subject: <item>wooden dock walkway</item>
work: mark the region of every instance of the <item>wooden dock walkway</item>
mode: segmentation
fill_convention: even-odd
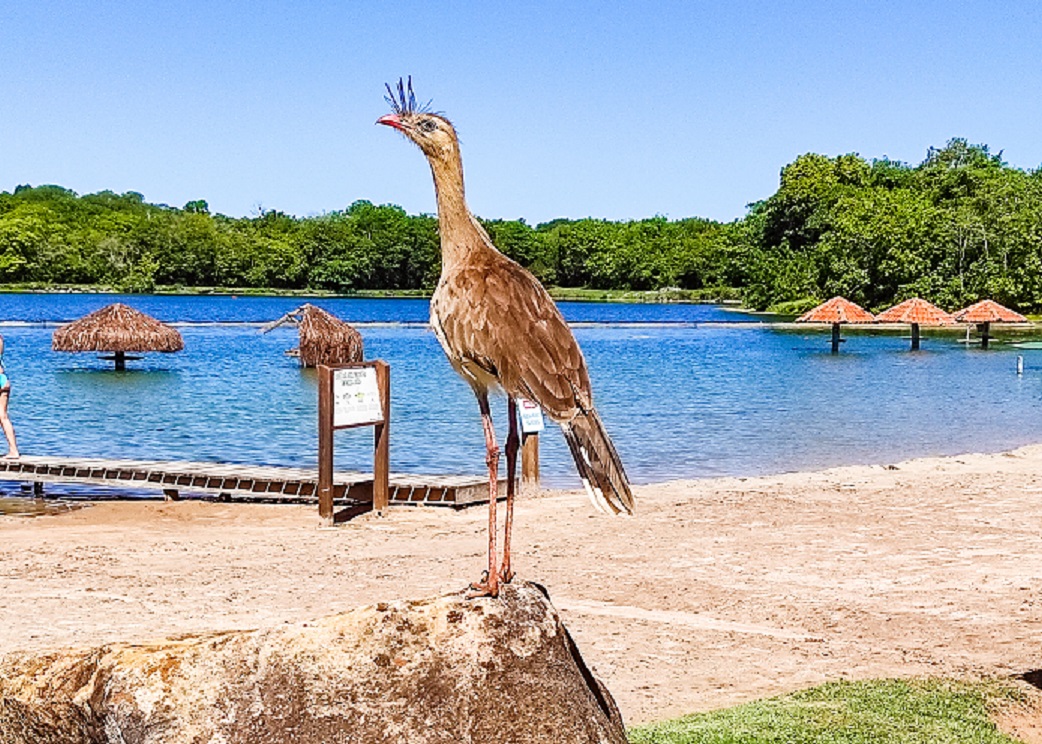
[[[43,484],[57,482],[94,485],[117,488],[162,490],[167,499],[178,499],[182,491],[212,494],[225,499],[242,498],[318,503],[318,468],[297,468],[206,462],[71,458],[44,456],[23,456],[16,460],[0,460],[0,480],[31,482],[37,495],[43,495]],[[487,480],[481,476],[390,474],[390,504],[462,506],[488,501]],[[372,473],[343,471],[334,473],[334,501],[372,502]]]

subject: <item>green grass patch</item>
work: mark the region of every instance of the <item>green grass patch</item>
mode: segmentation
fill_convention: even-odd
[[[989,717],[989,710],[995,706],[1019,700],[1021,693],[1011,684],[998,681],[964,682],[945,680],[883,680],[875,681],[830,683],[797,693],[712,712],[692,715],[666,722],[637,727],[628,731],[632,744],[874,744],[881,742],[896,744],[1014,744],[1015,740],[1001,733]]]
[[[777,303],[767,308],[766,312],[771,314],[799,316],[821,303],[821,301],[814,298],[803,298],[801,299]]]

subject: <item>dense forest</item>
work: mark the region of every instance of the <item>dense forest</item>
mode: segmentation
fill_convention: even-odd
[[[884,159],[870,161],[853,154],[833,158],[807,153],[783,168],[777,193],[750,206],[746,217],[726,224],[697,218],[670,220],[660,217],[620,222],[591,219],[563,219],[532,226],[523,221],[482,220],[498,248],[531,269],[548,286],[649,290],[672,288],[706,291],[709,296],[740,296],[751,308],[795,308],[839,293],[873,310],[918,295],[951,310],[987,296],[1023,311],[1042,311],[1042,170],[1025,171],[1011,167],[986,147],[955,138],[914,166]],[[367,289],[431,289],[439,273],[437,219],[430,215],[408,215],[400,207],[358,201],[344,210],[302,219],[273,210],[243,219],[211,214],[204,200],[192,201],[180,208],[147,203],[140,193],[80,195],[58,186],[22,186],[0,194],[0,285],[99,285],[132,292],[148,292],[160,287],[322,289],[345,293]]]

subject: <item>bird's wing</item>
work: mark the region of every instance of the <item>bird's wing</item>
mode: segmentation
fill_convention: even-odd
[[[582,353],[570,329],[546,291],[531,274],[510,259],[497,255],[478,266],[468,266],[443,277],[434,313],[438,316],[439,337],[453,361],[463,366],[476,365],[495,378],[509,395],[528,398],[536,402],[556,421],[569,420],[579,411],[592,407],[589,377]]]
[[[431,306],[437,334],[454,365],[481,387],[485,376],[494,379],[510,396],[533,399],[555,421],[560,424],[582,480],[596,508],[611,514],[633,514],[634,505],[632,493],[621,461],[593,406],[588,371],[578,343],[549,295],[531,274],[506,257],[494,253],[486,261],[473,263],[443,276]]]

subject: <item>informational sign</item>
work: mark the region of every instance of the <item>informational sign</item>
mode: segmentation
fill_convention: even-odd
[[[376,369],[371,366],[332,369],[333,403],[333,427],[338,428],[379,423],[383,421],[383,409],[381,401]]]
[[[390,405],[390,367],[382,359],[337,366],[318,365],[318,480],[317,487],[319,516],[334,525],[345,512],[334,514],[334,497],[338,489],[343,493],[345,486],[335,486],[333,469],[334,453],[334,434],[337,429],[364,426],[373,426],[373,462],[372,505],[375,512],[381,515],[389,504],[389,434],[391,414]]]
[[[544,422],[542,412],[539,406],[532,401],[522,398],[517,398],[517,404],[521,425],[522,433],[527,434],[540,433],[544,428]]]

